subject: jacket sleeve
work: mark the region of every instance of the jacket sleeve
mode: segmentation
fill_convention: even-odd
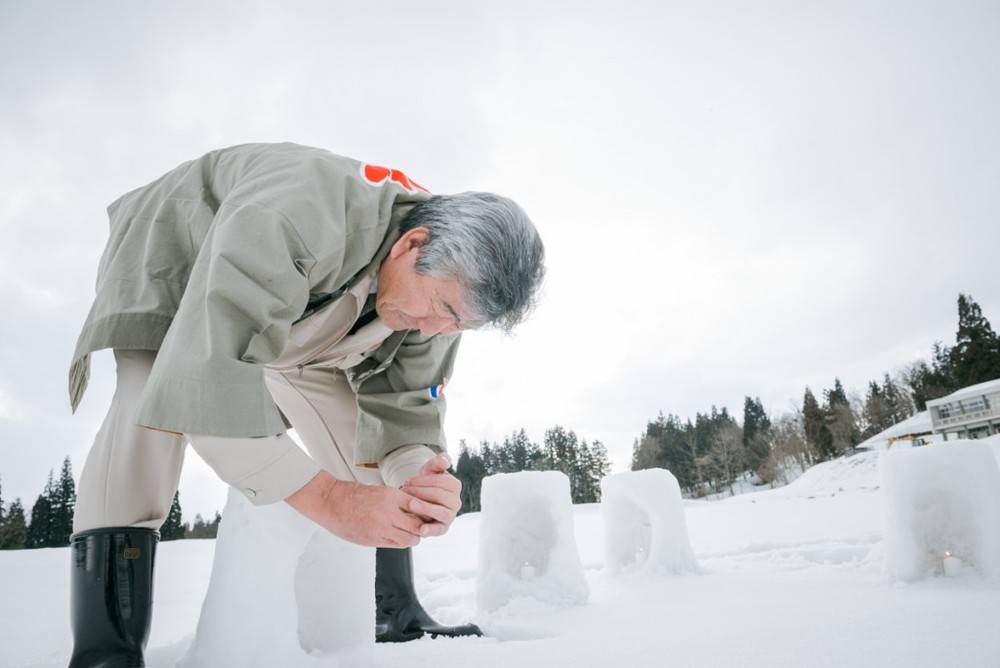
[[[437,451],[446,451],[446,442],[443,426],[446,409],[446,400],[441,391],[451,376],[460,341],[460,334],[425,337],[416,330],[405,335],[392,355],[392,338],[368,360],[352,370],[349,376],[357,394],[358,410],[355,457],[355,464],[376,464],[390,452],[404,446],[418,444],[426,445]]]
[[[309,272],[316,262],[292,224],[281,213],[258,204],[226,205],[220,209],[214,226],[198,256],[175,317],[167,333],[139,405],[136,420],[140,425],[184,433],[231,437],[276,435],[285,431],[285,425],[263,382],[263,365],[277,357],[284,346],[293,320],[303,311],[309,296]]]

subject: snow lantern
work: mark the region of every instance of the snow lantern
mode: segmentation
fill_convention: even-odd
[[[184,668],[219,666],[306,668],[365,667],[374,666],[375,609],[375,549],[349,543],[320,528],[284,503],[255,507],[238,491],[231,487],[217,538],[213,569],[194,640],[179,667]]]
[[[477,581],[477,605],[484,611],[496,610],[516,598],[524,596],[559,605],[584,604],[590,595],[584,575],[575,538],[574,518],[568,476],[556,471],[527,471],[518,473],[498,474],[483,479],[481,491],[481,507],[479,569]]]
[[[940,442],[923,448],[885,451],[880,458],[881,489],[884,509],[885,569],[892,578],[915,580],[934,575],[959,575],[968,567],[984,575],[1000,574],[1000,468],[990,446],[981,442],[961,440]]]
[[[698,568],[690,543],[679,485],[674,475],[663,469],[656,468],[610,475],[601,480],[602,499],[601,512],[604,530],[605,568],[613,575],[625,572],[670,573],[697,572]]]

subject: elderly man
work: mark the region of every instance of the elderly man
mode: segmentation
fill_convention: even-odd
[[[159,529],[170,509],[188,442],[225,482],[259,505],[283,501],[311,520],[345,540],[376,547],[377,639],[403,641],[428,633],[450,635],[478,633],[476,626],[441,627],[423,611],[413,591],[410,548],[425,537],[446,533],[460,506],[460,483],[449,473],[442,424],[446,407],[442,391],[450,376],[461,331],[491,325],[508,331],[528,314],[544,273],[542,244],[532,223],[513,201],[485,192],[435,197],[402,173],[293,144],[253,144],[218,150],[181,166],[110,205],[111,235],[98,271],[97,296],[79,338],[70,373],[70,398],[75,410],[87,385],[90,353],[111,347],[117,363],[117,388],[111,406],[81,473],[74,523],[72,584],[73,666],[142,664],[151,610],[152,565]],[[305,454],[284,431],[293,426],[309,452]]]

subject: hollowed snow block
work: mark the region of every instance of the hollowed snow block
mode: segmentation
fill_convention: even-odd
[[[563,605],[584,604],[590,595],[584,575],[575,538],[574,518],[568,478],[559,471],[498,474],[485,478],[482,482],[479,568],[477,582],[477,604],[482,611],[496,610],[517,597],[529,596],[541,601]]]
[[[1000,574],[1000,469],[990,447],[985,443],[963,440],[941,442],[918,448],[885,451],[880,458],[881,488],[884,510],[885,570],[892,578],[914,580],[943,573],[943,558],[949,553],[960,558],[966,570],[970,568],[984,575]]]
[[[674,475],[663,469],[648,469],[606,476],[601,482],[602,496],[601,511],[604,530],[605,566],[611,575],[627,572],[671,573],[697,572],[698,568],[689,539],[679,485]]]
[[[184,668],[228,666],[255,667],[365,667],[374,665],[375,637],[374,549],[351,544],[320,528],[283,503],[255,507],[238,491],[230,489],[217,539],[212,574],[194,639],[180,666]]]

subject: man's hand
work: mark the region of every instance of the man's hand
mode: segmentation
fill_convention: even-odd
[[[436,535],[427,531],[425,520],[417,516],[411,506],[422,502],[399,490],[383,486],[373,486],[336,479],[328,471],[321,471],[309,482],[284,500],[306,517],[335,535],[351,542],[367,546],[400,548],[416,546],[422,536]]]
[[[423,466],[418,473],[403,484],[400,491],[412,496],[407,508],[425,522],[419,530],[421,537],[444,535],[455,518],[461,506],[461,482],[447,471],[451,463],[446,455],[438,455]]]

